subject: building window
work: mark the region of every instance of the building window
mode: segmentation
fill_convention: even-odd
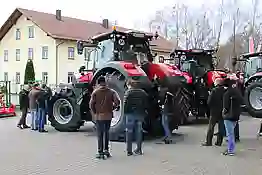
[[[48,72],[42,72],[42,82],[46,84],[48,84]]]
[[[164,56],[159,56],[159,63],[164,63],[164,60],[165,62]]]
[[[16,49],[16,61],[20,61],[20,49]]]
[[[74,73],[75,72],[68,72],[68,83],[71,83],[73,79]]]
[[[8,81],[8,72],[4,72],[4,81]]]
[[[16,72],[16,84],[20,84],[20,72]]]
[[[48,46],[43,46],[42,49],[42,59],[48,59]]]
[[[34,26],[29,26],[28,29],[29,34],[29,38],[34,38]]]
[[[68,47],[68,59],[74,59],[74,47]]]
[[[16,40],[20,40],[21,38],[21,33],[20,29],[16,29]]]
[[[28,59],[34,60],[33,59],[33,48],[28,48]]]
[[[4,50],[4,61],[7,62],[8,60],[8,50]]]

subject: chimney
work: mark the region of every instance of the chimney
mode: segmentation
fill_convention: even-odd
[[[61,11],[62,10],[57,9],[56,12],[56,19],[60,21],[62,20]]]
[[[107,19],[103,19],[102,24],[103,27],[107,29],[109,28],[109,20]]]

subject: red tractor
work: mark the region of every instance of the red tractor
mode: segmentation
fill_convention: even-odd
[[[215,58],[214,54],[217,52],[214,50],[190,49],[192,50],[176,50],[171,53],[171,61],[174,61],[174,64],[186,75],[192,77],[192,82],[185,86],[182,91],[186,100],[187,105],[189,108],[184,111],[184,117],[182,121],[184,123],[188,121],[189,112],[190,113],[197,118],[202,117],[209,118],[209,109],[207,105],[207,101],[210,91],[213,86],[215,79],[220,78],[226,77],[226,73],[221,70],[215,70],[214,65]]]
[[[130,31],[124,32],[118,31],[114,29],[112,32],[101,34],[92,38],[89,42],[81,41],[77,41],[78,54],[83,54],[84,48],[90,48],[89,60],[93,60],[92,67],[92,71],[88,71],[80,76],[77,81],[70,85],[61,84],[57,92],[53,97],[49,105],[49,119],[53,127],[60,131],[76,131],[83,125],[85,121],[92,121],[92,117],[88,106],[90,95],[95,87],[97,79],[101,76],[105,76],[109,87],[116,91],[121,101],[120,108],[114,111],[114,117],[111,123],[110,136],[112,140],[120,140],[124,138],[125,126],[125,117],[123,111],[123,97],[126,90],[126,80],[132,76],[138,79],[140,87],[146,91],[149,95],[150,107],[148,111],[148,115],[145,120],[143,126],[143,130],[147,133],[154,136],[162,133],[162,128],[160,120],[161,110],[161,100],[167,90],[171,92],[177,97],[180,92],[181,86],[190,82],[190,77],[183,75],[181,71],[167,64],[160,63],[158,64],[153,63],[153,57],[150,47],[150,41],[157,37],[143,33]],[[180,115],[176,113],[170,121],[170,130],[178,128]],[[178,102],[174,107],[179,109]]]

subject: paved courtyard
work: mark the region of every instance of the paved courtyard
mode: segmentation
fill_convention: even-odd
[[[94,158],[96,151],[96,139],[91,126],[85,126],[81,132],[75,133],[61,133],[54,130],[48,126],[49,133],[42,134],[28,130],[20,130],[16,128],[17,118],[0,119],[0,128],[1,132],[0,141],[0,160],[1,164],[0,175],[74,175],[85,175],[89,174],[96,175],[175,175],[255,175],[261,175],[262,169],[262,140],[257,140],[256,135],[259,125],[259,120],[246,117],[242,117],[241,128],[241,142],[237,146],[237,155],[234,157],[225,157],[220,154],[226,148],[212,147],[206,148],[200,146],[201,142],[205,136],[206,125],[195,125],[182,127],[179,131],[182,135],[175,138],[177,143],[172,145],[156,144],[156,141],[147,141],[144,145],[144,156],[137,156],[127,157],[124,151],[125,147],[123,143],[111,143],[113,158],[106,160],[98,160]]]

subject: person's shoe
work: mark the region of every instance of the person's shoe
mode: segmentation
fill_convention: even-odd
[[[215,142],[216,147],[217,146],[221,146],[222,144],[223,143]]]
[[[167,144],[171,144],[172,142],[172,140],[171,139],[168,139],[164,140],[164,143]]]
[[[227,151],[226,151],[222,153],[222,155],[229,156],[234,156],[235,154],[234,153],[230,153]]]
[[[203,146],[212,146],[212,144],[206,142],[204,143],[200,144]]]
[[[26,129],[31,128],[27,125],[23,125],[23,128]]]
[[[143,155],[143,154],[142,150],[137,150],[137,149],[133,152],[137,155]]]
[[[133,152],[127,152],[127,156],[132,156],[133,154]]]
[[[109,151],[105,151],[104,154],[106,158],[108,158],[112,157],[112,156]]]
[[[47,133],[49,131],[45,130],[39,130],[40,133]]]
[[[23,129],[22,125],[18,125],[16,126],[20,129]]]
[[[98,153],[96,156],[97,159],[105,159],[104,154],[102,153]]]

